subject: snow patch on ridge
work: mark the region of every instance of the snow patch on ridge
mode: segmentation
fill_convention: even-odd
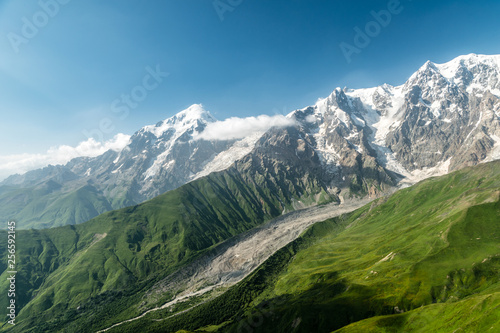
[[[393,152],[387,147],[385,142],[388,134],[401,123],[402,113],[399,112],[404,104],[404,95],[403,86],[393,87],[389,85],[385,85],[375,88],[361,89],[351,90],[346,93],[350,98],[359,98],[363,105],[364,111],[363,116],[365,120],[365,124],[372,130],[369,140],[371,146],[376,150],[378,159],[383,166],[389,170],[397,173],[405,177],[410,177],[411,175],[396,159]],[[390,107],[384,110],[377,110],[374,99],[375,93],[389,100]]]
[[[145,180],[146,179],[151,178],[158,174],[161,169],[165,169],[173,165],[174,160],[168,161],[166,164],[166,161],[170,155],[173,145],[176,142],[171,142],[168,144],[170,144],[168,148],[163,152],[157,156],[150,167],[145,171],[143,175]]]
[[[407,187],[412,185],[420,181],[431,177],[435,177],[444,175],[448,173],[451,161],[451,157],[448,160],[440,162],[434,167],[425,167],[421,169],[412,171],[406,178],[401,181],[401,187]]]
[[[490,138],[495,142],[493,147],[490,152],[488,157],[484,160],[483,159],[483,163],[485,162],[489,162],[495,160],[500,159],[500,137],[496,135],[492,134],[489,134]]]
[[[216,172],[224,170],[228,168],[236,161],[242,158],[250,153],[254,148],[256,143],[262,136],[265,132],[258,132],[234,143],[229,149],[222,152],[217,155],[210,161],[206,164],[202,171],[193,176],[192,180],[205,176],[213,172]]]
[[[404,103],[404,95],[403,91],[402,86],[393,88],[391,96],[392,107],[388,108],[387,114],[382,116],[377,123],[371,125],[376,129],[375,138],[375,142],[378,144],[385,145],[385,140],[388,134],[395,124],[399,123],[401,119],[402,115],[398,112],[402,107]]]

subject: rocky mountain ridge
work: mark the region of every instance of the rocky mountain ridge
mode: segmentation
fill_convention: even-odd
[[[362,154],[372,156],[386,169],[399,174],[401,180],[412,183],[433,175],[442,174],[475,164],[500,158],[500,92],[499,88],[500,56],[485,56],[472,54],[467,56],[461,56],[441,66],[428,61],[402,85],[396,87],[385,84],[375,88],[351,90],[337,88],[328,98],[320,100],[314,106],[295,112],[308,115],[321,132],[317,134],[318,142],[325,142],[323,149],[329,157],[325,160],[339,160],[338,151],[333,150],[341,144]],[[328,145],[328,139],[324,141],[325,136],[337,146]],[[327,135],[336,132],[341,135]]]

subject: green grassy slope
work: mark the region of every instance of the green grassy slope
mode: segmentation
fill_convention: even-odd
[[[336,333],[381,332],[416,332],[420,333],[433,332],[496,332],[500,331],[500,293],[494,293],[470,297],[463,300],[451,303],[439,303],[433,304],[404,313],[395,315],[379,316],[354,323],[336,331]]]
[[[169,313],[155,313],[109,332],[135,332],[139,326],[142,332],[175,332],[180,329],[205,331],[204,327],[213,330],[227,332],[330,332],[340,329],[340,332],[470,332],[500,332],[500,161],[461,170],[449,175],[424,181],[412,187],[401,190],[386,199],[381,199],[350,214],[314,225],[300,238],[279,251],[250,276],[217,299],[199,306],[190,312],[166,319]]]
[[[183,186],[142,204],[107,213],[82,224],[42,230],[18,230],[17,235],[17,270],[18,308],[22,308],[17,318],[18,324],[13,327],[2,327],[12,332],[90,331],[140,313],[146,309],[140,306],[143,300],[141,293],[157,281],[192,260],[215,244],[256,226],[266,220],[279,215],[296,200],[311,200],[317,196],[326,201],[334,199],[325,194],[324,189],[307,178],[304,182],[271,176],[262,177],[233,168],[227,171],[214,174]],[[2,262],[3,273],[0,277],[0,294],[6,294],[7,284],[5,266]],[[4,232],[0,232],[0,254],[5,255],[7,238]],[[6,305],[1,303],[0,316],[4,321]],[[166,294],[157,304],[172,296]]]
[[[18,228],[28,229],[29,228],[42,228],[76,224],[90,219],[98,215],[111,210],[117,206],[112,206],[104,196],[92,186],[87,185],[64,194],[57,191],[61,186],[57,183],[50,181],[45,184],[34,188],[16,189],[4,190],[4,194],[0,192],[0,214],[7,219],[14,219],[22,222],[18,224]]]

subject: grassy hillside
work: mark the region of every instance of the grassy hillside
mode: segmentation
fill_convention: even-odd
[[[381,199],[350,214],[317,224],[307,231],[303,236],[279,251],[250,276],[221,296],[186,313],[169,318],[170,314],[157,312],[134,322],[121,326],[109,332],[135,332],[139,327],[142,332],[175,332],[182,329],[190,331],[253,332],[398,332],[495,332],[500,330],[500,162],[494,162],[459,171],[443,177],[426,180],[412,187],[401,190],[386,199]]]
[[[380,316],[360,321],[347,326],[334,332],[339,333],[378,332],[416,332],[420,333],[433,332],[496,332],[500,330],[500,293],[497,292],[489,294],[470,297],[460,301],[449,303],[439,303],[433,304],[405,313],[394,315]]]
[[[31,188],[16,189],[3,186],[0,192],[0,214],[7,219],[14,219],[17,221],[23,221],[18,224],[18,228],[28,229],[29,228],[42,228],[76,224],[90,219],[98,215],[111,210],[117,206],[112,206],[104,196],[93,186],[87,185],[80,188],[63,193],[57,191],[62,187],[57,182],[50,181],[42,185]]]
[[[272,176],[262,177],[233,168],[228,171],[210,175],[142,204],[107,213],[82,224],[43,230],[18,230],[16,235],[17,247],[17,306],[22,309],[18,314],[16,327],[2,327],[12,332],[90,331],[144,311],[142,293],[155,282],[189,262],[208,249],[224,240],[256,226],[266,220],[279,215],[286,207],[290,208],[295,200],[307,201],[319,196],[323,201],[333,200],[320,186],[316,186],[311,180],[290,180]],[[7,285],[5,263],[1,263],[3,273],[0,277],[0,293],[6,295]],[[6,235],[4,231],[0,235],[0,254],[6,256]],[[1,302],[0,318],[5,318],[6,303]],[[164,295],[157,303],[170,299],[173,295]]]

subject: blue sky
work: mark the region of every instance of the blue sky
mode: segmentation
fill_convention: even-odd
[[[370,14],[395,6],[395,1],[217,0],[158,0],[154,1],[124,0],[42,0],[38,1],[0,1],[0,86],[2,90],[0,101],[0,158],[17,154],[43,154],[51,147],[62,145],[75,146],[88,138],[83,134],[97,128],[103,119],[110,119],[102,139],[108,140],[118,133],[131,134],[144,125],[156,123],[195,103],[201,103],[218,119],[285,113],[314,103],[320,97],[325,97],[336,87],[362,88],[387,83],[395,85],[402,83],[427,60],[444,63],[459,55],[471,53],[499,54],[500,19],[500,1],[437,1],[401,0],[396,14],[391,14],[391,21],[355,53],[348,64],[340,46],[343,42],[354,46],[355,26],[363,30],[375,18]],[[126,114],[114,112],[113,103],[134,90],[142,99]],[[141,89],[148,72],[158,70],[170,73],[159,82],[147,79],[150,89]],[[35,26],[35,32],[25,25]]]

